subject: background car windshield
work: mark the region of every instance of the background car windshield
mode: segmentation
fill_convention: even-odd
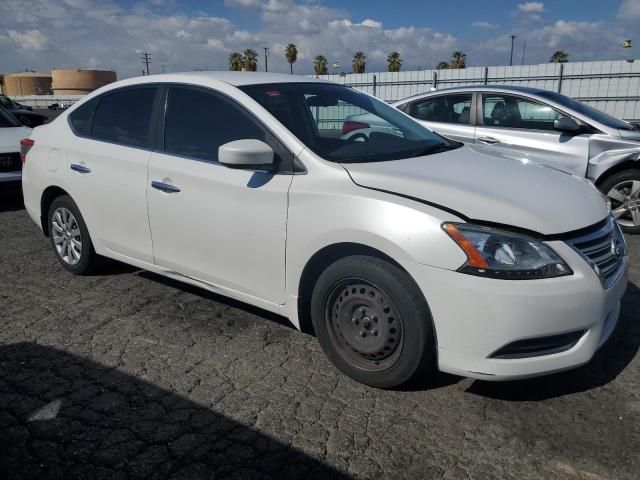
[[[342,162],[366,162],[392,160],[430,154],[457,147],[461,144],[447,140],[425,128],[396,109],[363,93],[339,85],[316,83],[285,83],[281,84],[264,84],[239,87],[246,93],[256,100],[315,153],[328,160]]]
[[[553,92],[544,91],[539,93],[539,95],[583,114],[608,127],[617,129],[628,130],[634,130],[634,127],[628,123],[618,119],[592,107],[564,95]]]
[[[4,109],[4,108],[0,106],[0,128],[16,127],[20,127],[21,123],[11,114]]]

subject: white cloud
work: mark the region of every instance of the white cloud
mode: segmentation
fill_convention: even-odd
[[[634,19],[640,16],[640,0],[623,0],[619,8],[618,13],[618,17],[625,19]]]
[[[526,2],[518,5],[518,11],[525,13],[542,13],[544,10],[544,4],[540,2],[531,1],[533,2]]]
[[[20,49],[30,52],[37,52],[45,49],[48,42],[48,37],[38,30],[28,30],[23,33],[13,30],[7,30],[7,33],[10,39],[17,44]]]
[[[382,27],[382,23],[371,19],[366,19],[361,22],[361,25],[372,28],[380,28]]]
[[[476,21],[472,22],[472,27],[478,28],[492,30],[492,29],[496,29],[500,26],[498,24],[494,24],[486,21]]]

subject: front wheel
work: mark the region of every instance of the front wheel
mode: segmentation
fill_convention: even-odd
[[[607,196],[611,203],[611,211],[613,216],[625,232],[633,234],[640,233],[640,170],[631,169],[618,172],[605,179],[599,186],[600,190]]]
[[[323,350],[336,367],[349,376],[360,382],[374,387],[387,388],[397,387],[418,376],[428,376],[436,370],[435,338],[429,309],[417,285],[405,272],[395,265],[377,258],[366,256],[351,256],[336,261],[321,274],[313,290],[311,302],[311,313],[314,329]]]

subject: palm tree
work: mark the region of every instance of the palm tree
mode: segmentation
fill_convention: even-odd
[[[352,69],[354,73],[364,73],[366,66],[366,55],[361,51],[357,51],[354,55],[352,62]]]
[[[550,58],[549,62],[552,63],[567,63],[569,60],[569,54],[564,51],[560,50],[556,50]]]
[[[315,74],[318,75],[327,75],[328,73],[328,62],[325,56],[321,55],[317,55],[314,60],[314,66]]]
[[[388,55],[387,60],[387,64],[388,62],[387,68],[389,72],[399,72],[402,64],[401,56],[397,51],[393,51]]]
[[[238,52],[232,52],[229,56],[228,62],[230,71],[241,71],[243,67],[243,55]]]
[[[285,48],[284,52],[290,67],[291,74],[293,74],[293,64],[296,62],[297,58],[297,49],[295,45],[296,44],[289,43]]]
[[[243,66],[246,71],[257,71],[257,66],[258,56],[255,50],[249,48],[244,51],[242,59],[243,61]]]
[[[449,63],[448,63],[445,61],[440,61],[437,65],[436,67],[438,70],[443,69],[449,69],[450,67]]]
[[[463,52],[459,51],[453,51],[450,66],[449,68],[456,69],[460,69],[465,68],[466,64],[466,56]]]

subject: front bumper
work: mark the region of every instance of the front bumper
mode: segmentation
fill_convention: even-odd
[[[510,380],[532,377],[573,368],[587,363],[614,330],[620,311],[620,301],[627,287],[628,258],[624,259],[621,273],[611,287],[605,290],[595,272],[576,252],[563,242],[550,242],[551,247],[570,265],[574,275],[540,280],[498,280],[468,275],[453,271],[402,261],[403,266],[414,278],[423,292],[431,310],[437,339],[439,369],[445,372],[486,380]],[[513,342],[575,332],[583,329],[584,333],[569,349],[553,353],[515,358],[490,358],[494,353]]]

